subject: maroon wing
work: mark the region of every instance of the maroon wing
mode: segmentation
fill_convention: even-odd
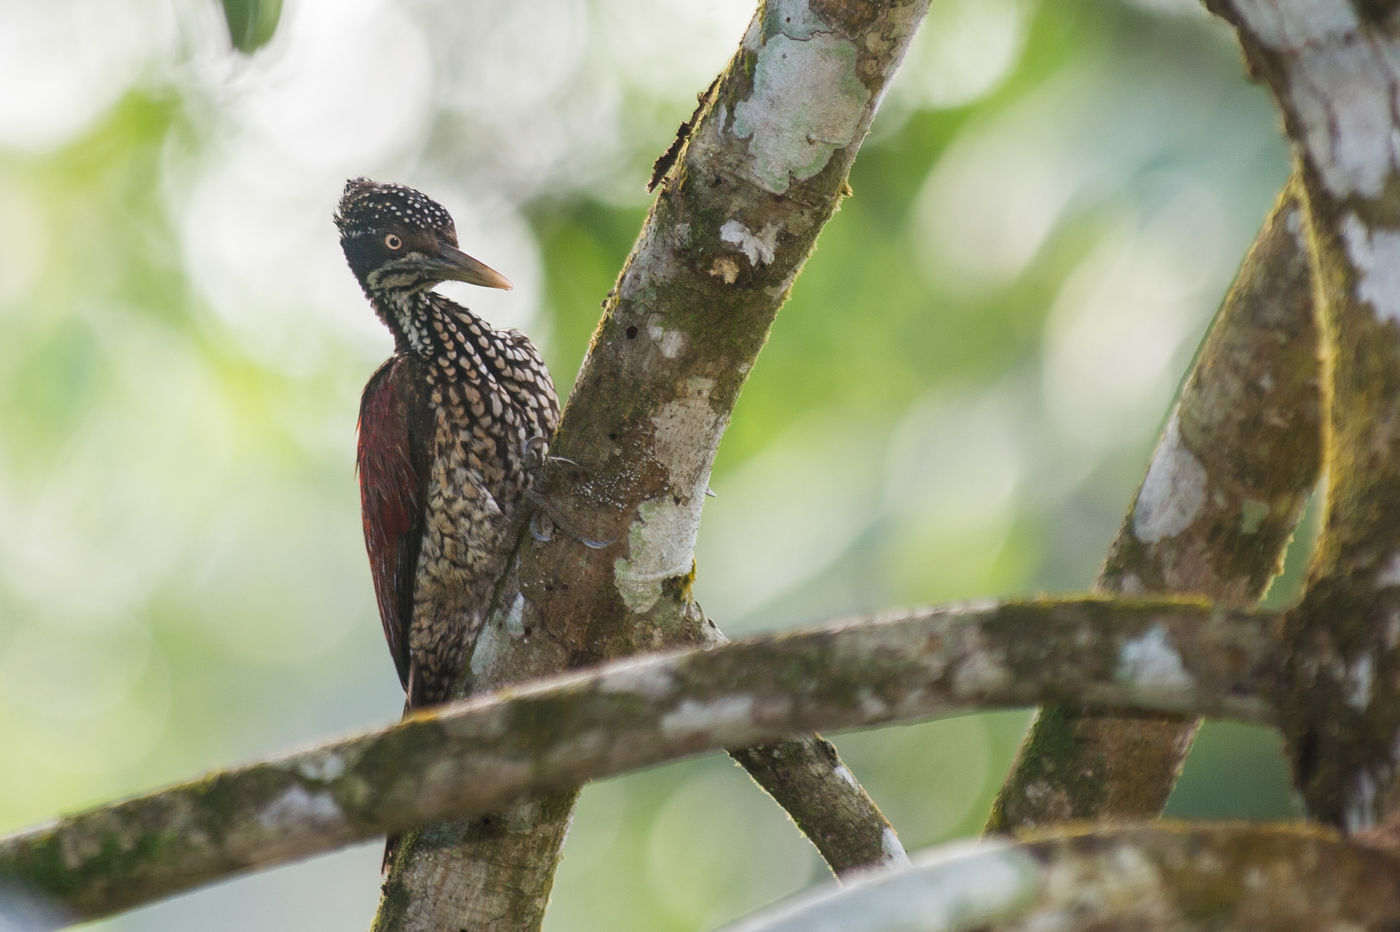
[[[375,371],[363,392],[358,429],[357,471],[360,485],[364,534],[378,606],[385,636],[401,682],[407,690],[410,666],[408,634],[412,615],[414,581],[422,534],[432,435],[432,417],[424,395],[425,377],[422,364],[416,357],[395,354]]]

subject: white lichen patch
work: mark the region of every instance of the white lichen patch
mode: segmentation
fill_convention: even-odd
[[[1292,236],[1300,252],[1306,254],[1309,248],[1305,226],[1305,217],[1301,208],[1294,208],[1288,212],[1284,219],[1285,227]]]
[[[1137,696],[1178,700],[1187,696],[1194,687],[1194,681],[1184,668],[1179,652],[1171,645],[1166,629],[1161,624],[1154,624],[1146,633],[1125,643],[1120,650],[1114,678]]]
[[[1374,659],[1369,653],[1363,653],[1350,664],[1346,672],[1347,691],[1346,700],[1347,704],[1358,711],[1364,711],[1371,703],[1374,678]]]
[[[1318,3],[1313,0],[1235,0],[1234,7],[1252,34],[1267,47],[1282,51],[1296,50],[1306,45],[1320,43],[1349,34],[1357,28],[1359,22],[1348,3]]]
[[[1177,416],[1175,412],[1169,421],[1140,490],[1133,514],[1133,530],[1138,539],[1147,544],[1178,535],[1192,524],[1206,499],[1207,472],[1200,462],[1182,443]]]
[[[660,353],[667,359],[674,359],[678,357],[688,343],[687,335],[681,330],[676,328],[667,329],[660,324],[658,315],[653,315],[648,319],[647,332]]]
[[[857,693],[857,707],[861,716],[869,722],[876,722],[889,718],[891,711],[889,703],[866,686]]]
[[[1400,553],[1392,553],[1385,561],[1377,573],[1374,584],[1377,589],[1400,586]]]
[[[1375,824],[1377,816],[1376,803],[1378,794],[1376,779],[1369,773],[1363,770],[1355,774],[1352,792],[1343,813],[1343,821],[1346,831],[1351,834],[1370,828]]]
[[[783,34],[794,39],[805,40],[822,31],[828,31],[829,27],[811,10],[809,0],[776,0],[776,2],[768,4],[770,20],[775,23]]]
[[[625,604],[634,612],[648,611],[658,600],[665,580],[689,574],[711,465],[726,420],[723,415],[715,411],[708,400],[715,384],[711,379],[696,377],[689,379],[683,396],[661,406],[653,420],[653,457],[668,471],[669,487],[662,495],[642,503],[628,533],[628,555],[614,562],[614,583]]]
[[[322,792],[312,793],[300,784],[292,784],[257,815],[257,822],[264,828],[285,828],[297,825],[329,825],[344,821],[344,817],[338,804],[329,793]]]
[[[650,610],[660,598],[665,580],[688,574],[691,568],[694,543],[698,533],[703,495],[692,494],[689,499],[678,502],[668,495],[640,503],[637,516],[628,530],[629,554],[614,561],[614,584],[630,611],[638,613]]]
[[[1141,595],[1147,592],[1148,588],[1141,578],[1135,574],[1128,574],[1122,578],[1119,587],[1120,594],[1129,596]]]
[[[1342,234],[1348,256],[1356,275],[1356,298],[1369,304],[1381,319],[1400,323],[1400,231],[1379,229],[1369,230],[1354,213],[1347,213],[1342,222]]]
[[[1339,199],[1359,195],[1370,198],[1380,196],[1386,182],[1400,166],[1400,138],[1392,122],[1395,89],[1400,79],[1400,44],[1373,29],[1368,35],[1347,34],[1300,47],[1290,70],[1287,101],[1303,128],[1304,143],[1328,191]],[[1347,9],[1346,3],[1325,4],[1338,11]]]
[[[769,38],[757,51],[752,96],[735,104],[732,131],[737,137],[748,139],[753,181],[774,194],[784,194],[794,178],[800,181],[814,176],[825,167],[833,152],[853,144],[872,95],[856,74],[857,49],[851,42],[827,33],[814,33],[810,38],[796,39],[780,33]]]
[[[882,832],[881,839],[881,845],[883,857],[883,861],[886,866],[894,866],[901,867],[910,865],[911,861],[905,848],[893,829],[887,826]]]
[[[526,604],[525,597],[521,594],[517,593],[504,619],[504,629],[514,637],[522,637],[525,631],[524,620],[524,612]]]
[[[985,648],[974,653],[958,665],[953,675],[953,687],[958,694],[965,696],[974,696],[1003,691],[1012,679],[1011,672]]]
[[[857,783],[852,772],[843,764],[836,766],[835,771],[836,776],[849,785],[853,787],[857,786]]]
[[[662,716],[659,729],[665,738],[672,739],[681,738],[698,733],[706,733],[719,726],[751,722],[753,715],[754,702],[751,696],[729,696],[705,702],[688,699],[680,703],[676,708]]]
[[[307,779],[322,782],[332,781],[342,776],[347,769],[347,763],[343,755],[337,752],[327,752],[316,754],[298,763],[296,770],[298,774]]]
[[[738,246],[753,267],[772,263],[775,257],[776,242],[779,229],[779,224],[766,224],[759,233],[755,234],[738,220],[729,219],[721,227],[719,232],[721,240]]]
[[[884,903],[867,905],[864,915],[851,915],[849,925],[834,924],[828,928],[969,928],[994,924],[991,920],[1018,915],[1033,903],[1041,886],[1041,867],[1033,856],[1005,840],[989,841],[967,841],[943,845],[927,853],[920,853],[910,869],[892,873],[891,877],[910,877],[909,887],[902,891],[892,883],[882,891]],[[908,903],[914,896],[919,903],[918,920],[910,926],[905,918],[910,915]]]
[[[674,678],[666,666],[667,657],[653,655],[637,659],[636,663],[631,663],[624,669],[599,681],[598,687],[599,693],[636,695],[653,701],[662,699],[671,694],[674,687]]]
[[[502,654],[511,649],[511,639],[507,634],[505,622],[498,611],[491,615],[480,631],[468,665],[475,677],[485,676],[500,659]]]

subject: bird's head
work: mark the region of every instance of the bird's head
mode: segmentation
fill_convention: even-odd
[[[454,224],[446,209],[422,193],[405,185],[377,183],[361,177],[348,181],[334,217],[346,259],[365,291],[372,296],[421,291],[448,279],[494,288],[509,289],[513,286],[507,278],[459,249]]]

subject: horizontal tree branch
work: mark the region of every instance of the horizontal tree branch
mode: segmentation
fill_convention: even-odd
[[[858,727],[1054,701],[1114,709],[1190,712],[1267,723],[1274,721],[1272,694],[1280,660],[1274,655],[1276,616],[1268,613],[1225,613],[1202,602],[1088,599],[1022,602],[895,613],[718,646],[648,655],[417,713],[398,725],[225,772],[77,815],[0,841],[0,884],[46,897],[75,920],[99,917],[256,867],[267,866],[441,819],[485,814],[607,776],[714,748],[746,746],[816,729]]]
[[[1113,928],[1142,930],[1215,929],[1380,929],[1400,925],[1400,859],[1392,853],[1350,843],[1308,827],[1237,824],[1220,825],[1156,825],[1084,830],[1021,843],[998,840],[952,844],[916,856],[911,867],[875,872],[844,887],[828,886],[727,928],[724,932],[869,932],[915,928],[996,930]]]

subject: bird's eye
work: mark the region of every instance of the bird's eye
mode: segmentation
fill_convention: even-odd
[[[391,250],[397,250],[401,248],[403,244],[401,239],[397,234],[390,233],[385,236],[384,241],[385,246]]]

